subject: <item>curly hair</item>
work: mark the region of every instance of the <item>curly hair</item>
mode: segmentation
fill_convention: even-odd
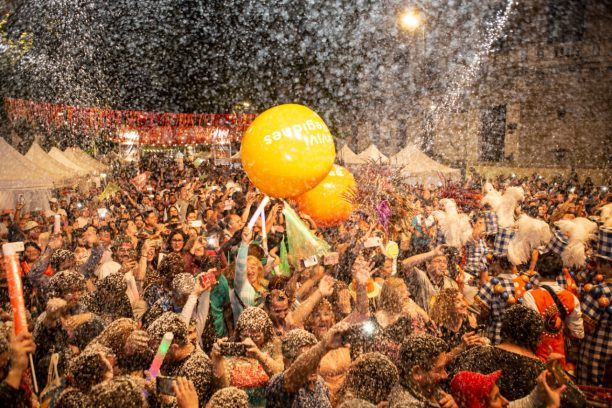
[[[49,279],[49,291],[50,297],[63,297],[68,293],[85,290],[86,284],[84,277],[80,273],[69,270],[65,270],[57,273]]]
[[[383,284],[381,291],[379,302],[381,310],[390,311],[394,311],[399,312],[402,308],[401,300],[398,294],[398,290],[402,288],[402,287],[407,289],[405,282],[401,278],[393,277],[389,277]]]
[[[92,388],[91,393],[92,406],[96,408],[111,408],[119,406],[127,408],[139,408],[143,406],[145,402],[142,389],[135,380],[128,376],[119,376],[103,382]]]
[[[285,335],[282,339],[282,354],[285,359],[292,361],[298,357],[302,348],[305,347],[317,345],[317,340],[314,334],[302,329],[293,329],[288,332]]]
[[[71,259],[75,259],[74,252],[64,249],[57,249],[50,257],[49,261],[54,271],[59,272],[62,264],[63,263]]]
[[[100,335],[95,338],[87,347],[86,351],[97,345],[108,347],[112,352],[118,356],[122,356],[124,352],[124,346],[129,336],[135,331],[139,329],[137,322],[132,319],[126,318],[119,318],[108,325]]]
[[[317,316],[326,310],[334,317],[334,321],[331,323],[335,324],[335,316],[333,308],[331,303],[327,299],[322,299],[313,309],[309,316],[304,324],[305,329],[311,332],[313,331],[314,321]]]
[[[244,390],[234,387],[227,387],[219,390],[215,392],[209,401],[210,406],[217,408],[248,408],[249,406],[248,396]]]
[[[271,289],[266,295],[264,299],[264,308],[269,311],[273,302],[280,302],[289,301],[289,297],[285,291],[281,289]]]
[[[538,312],[519,304],[515,304],[509,308],[503,313],[502,318],[501,333],[502,341],[524,347],[534,352],[536,351],[541,339],[544,328],[542,319]]]
[[[166,332],[173,332],[174,337],[172,342],[182,346],[188,343],[188,326],[183,322],[178,314],[171,312],[165,312],[148,326],[147,330],[147,334],[153,338],[161,340]]]
[[[80,390],[86,392],[96,385],[103,381],[106,372],[112,369],[105,360],[102,354],[98,352],[84,352],[71,359],[69,365],[68,369],[73,385]]]
[[[387,401],[389,393],[399,380],[399,374],[396,367],[389,358],[382,354],[377,352],[370,352],[362,355],[352,362],[347,373],[343,384],[338,392],[339,400],[342,400],[344,395],[348,392],[355,398],[364,400],[376,405],[382,402]]]
[[[431,370],[437,357],[446,352],[448,349],[447,343],[442,339],[426,334],[414,334],[406,337],[400,346],[398,367],[400,371],[400,377],[402,381],[406,381],[410,378],[413,368],[418,366],[425,371]]]
[[[256,307],[248,307],[242,311],[237,321],[235,335],[236,341],[240,341],[241,334],[245,331],[258,331],[264,334],[264,342],[267,343],[275,338],[273,324],[267,313],[263,309]]]
[[[430,314],[431,319],[440,327],[445,327],[449,321],[449,316],[454,314],[455,305],[454,304],[457,298],[461,293],[457,288],[444,288],[439,293],[431,309]]]
[[[169,287],[172,280],[177,274],[184,272],[184,262],[182,257],[180,254],[172,253],[164,257],[160,263],[158,268],[158,272],[159,276],[163,279],[167,286]]]

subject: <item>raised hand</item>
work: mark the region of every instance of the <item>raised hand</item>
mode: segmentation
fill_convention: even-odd
[[[245,245],[249,245],[252,239],[252,231],[248,226],[246,227],[244,227],[242,233],[242,241]]]
[[[326,275],[320,280],[318,288],[322,296],[325,297],[331,296],[331,293],[332,295],[334,289],[335,281],[331,276]]]

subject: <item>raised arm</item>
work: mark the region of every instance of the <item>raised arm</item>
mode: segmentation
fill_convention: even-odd
[[[251,241],[252,237],[252,231],[248,227],[244,227],[242,235],[242,241],[240,245],[236,259],[236,266],[234,282],[234,286],[237,293],[240,294],[243,288],[250,286],[246,274],[246,267],[248,252],[249,245]]]
[[[180,315],[181,319],[188,327],[192,317],[194,309],[196,310],[195,320],[196,324],[196,330],[198,342],[201,343],[201,337],[207,322],[210,305],[210,286],[206,288],[201,286],[200,282],[196,280],[196,286],[186,302]]]
[[[414,267],[431,259],[436,256],[444,255],[443,246],[437,246],[436,248],[430,251],[412,256],[403,260],[401,263],[402,268],[406,270],[410,270]]]
[[[296,393],[306,382],[310,374],[316,371],[321,359],[331,350],[341,347],[343,344],[342,335],[349,327],[349,323],[339,323],[332,327],[321,341],[304,353],[299,356],[295,361],[285,372],[283,384],[285,390],[291,393]]]
[[[287,322],[296,327],[303,327],[304,323],[317,305],[324,297],[328,297],[333,293],[334,281],[330,276],[325,276],[320,280],[318,289],[314,292],[293,311],[289,313],[286,319]]]

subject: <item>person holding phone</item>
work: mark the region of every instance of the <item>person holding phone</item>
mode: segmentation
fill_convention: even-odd
[[[321,377],[317,374],[317,369],[321,360],[328,352],[344,345],[344,335],[349,327],[348,323],[342,322],[332,327],[319,342],[312,333],[302,329],[295,329],[288,332],[282,340],[282,352],[285,370],[272,378],[269,383],[266,392],[267,408],[281,408],[297,406],[310,406],[322,408],[331,408],[329,389]]]
[[[272,322],[265,312],[259,308],[248,307],[241,314],[236,325],[236,333],[231,340],[236,344],[243,344],[242,351],[229,353],[232,348],[223,347],[227,340],[219,339],[213,347],[211,354],[216,381],[223,386],[235,386],[247,392],[251,406],[260,407],[266,406],[265,390],[270,377],[282,371],[283,367],[281,352],[281,343],[279,339],[274,333]]]

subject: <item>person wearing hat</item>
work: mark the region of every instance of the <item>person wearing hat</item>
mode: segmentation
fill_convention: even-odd
[[[547,382],[547,370],[543,371],[537,379],[535,388],[529,395],[521,399],[509,402],[500,392],[500,390],[496,383],[503,372],[499,370],[486,375],[469,371],[462,371],[456,374],[451,381],[451,393],[460,408],[526,408],[537,407],[556,408],[560,407],[561,401],[560,396],[566,388],[565,384],[556,389],[552,389]]]
[[[25,223],[22,230],[26,235],[27,240],[35,242],[40,245],[39,239],[42,234],[42,227],[37,221],[31,220]]]
[[[65,210],[59,207],[59,203],[57,198],[54,197],[49,199],[49,205],[50,209],[45,211],[45,218],[51,218],[58,214],[63,218],[67,218],[67,214]]]
[[[583,295],[581,303],[583,315],[585,336],[580,349],[579,357],[576,368],[577,382],[581,384],[612,387],[612,323],[612,227],[602,226],[599,231],[594,283],[588,283],[583,286]]]

